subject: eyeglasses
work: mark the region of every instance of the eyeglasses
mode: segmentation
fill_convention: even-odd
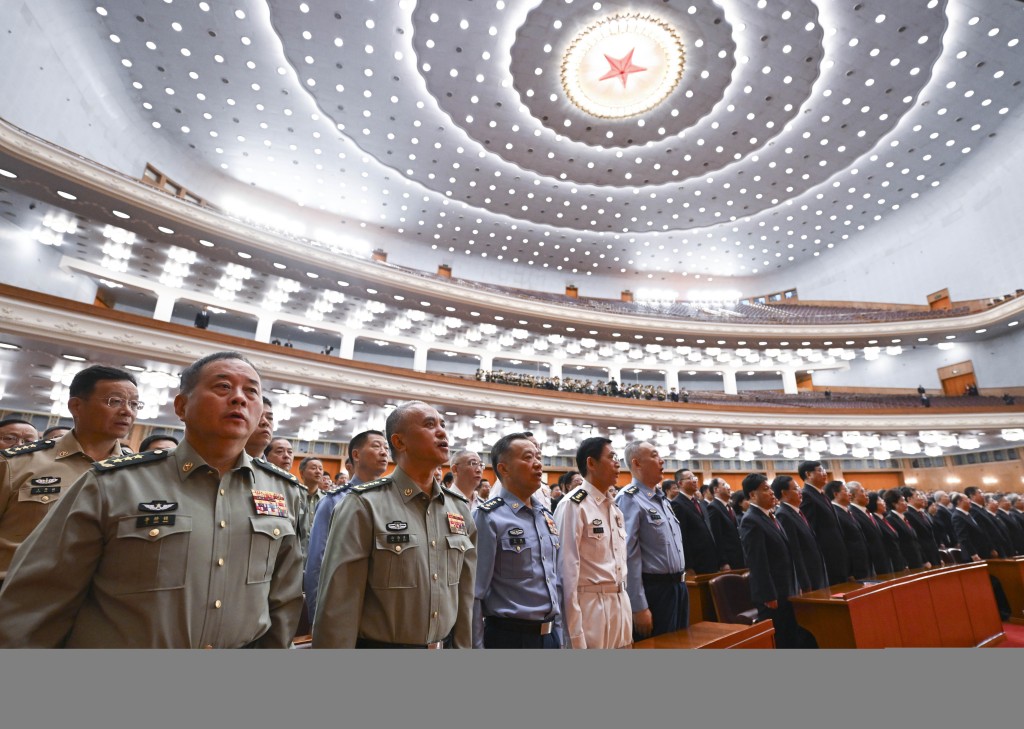
[[[0,444],[6,447],[18,445],[22,445],[33,442],[33,439],[13,434],[9,434],[0,436]]]
[[[126,406],[133,411],[137,412],[143,408],[145,404],[137,400],[125,400],[124,398],[116,397],[109,397],[104,401],[107,406],[114,409],[119,409]]]

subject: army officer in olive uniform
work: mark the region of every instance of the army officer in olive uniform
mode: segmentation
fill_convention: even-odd
[[[302,604],[302,564],[288,492],[288,477],[271,465],[251,458],[243,449],[262,413],[261,382],[254,368],[236,352],[216,352],[185,368],[173,407],[185,425],[184,441],[173,451],[154,451],[107,459],[78,479],[16,552],[0,598],[0,647],[142,648],[288,647],[295,633]]]
[[[77,373],[70,384],[68,407],[75,421],[74,429],[58,438],[40,440],[0,451],[0,585],[2,583],[15,551],[78,477],[87,471],[95,461],[131,453],[121,445],[130,433],[141,405],[135,377],[127,371],[94,364]]]
[[[396,467],[391,476],[355,486],[335,509],[323,556],[312,633],[313,648],[471,648],[476,553],[475,544],[476,531],[467,499],[459,492],[442,487],[434,478],[435,469],[449,460],[449,445],[444,420],[435,408],[415,400],[397,407],[386,419],[385,433]]]

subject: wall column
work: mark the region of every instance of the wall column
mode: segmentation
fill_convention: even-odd
[[[352,360],[354,359],[354,350],[356,339],[356,334],[349,332],[342,332],[340,336],[340,348],[338,356],[345,359]]]
[[[275,321],[274,319],[267,317],[258,317],[255,338],[257,342],[269,343],[273,325]]]
[[[422,345],[415,347],[413,369],[416,372],[426,372],[429,347]]]
[[[722,373],[724,390],[725,394],[735,395],[738,393],[736,377],[736,372],[733,370],[723,370]]]
[[[173,310],[177,297],[168,293],[161,293],[158,296],[153,316],[154,320],[169,322],[171,321]]]
[[[798,394],[798,389],[795,371],[791,370],[782,370],[782,376],[783,390],[785,394]]]

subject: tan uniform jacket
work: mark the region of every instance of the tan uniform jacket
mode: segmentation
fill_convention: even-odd
[[[261,647],[288,647],[295,633],[302,604],[301,584],[302,568],[287,478],[276,468],[241,454],[234,468],[219,478],[186,441],[169,453],[151,452],[112,460],[127,463],[105,470],[111,461],[102,461],[75,483],[18,550],[0,596],[0,647],[142,648],[239,647],[254,643]]]
[[[92,459],[84,453],[73,430],[56,440],[48,439],[0,451],[0,580],[4,579],[15,551],[77,478],[90,469],[93,463]],[[116,443],[107,457],[122,456],[121,444]]]
[[[381,642],[421,645],[441,641],[452,633],[455,648],[472,648],[472,627],[476,558],[475,541],[476,531],[465,496],[435,484],[429,497],[399,468],[389,477],[357,486],[336,506],[323,558],[313,629],[313,648],[354,648],[358,637]]]

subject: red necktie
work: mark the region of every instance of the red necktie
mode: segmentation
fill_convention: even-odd
[[[776,528],[776,529],[781,530],[782,528],[777,519],[775,514],[772,512],[768,512],[771,521]]]
[[[809,527],[809,522],[806,517],[803,513],[798,507],[796,510],[797,512],[808,527]]]
[[[699,514],[702,516],[702,510],[698,500],[696,496],[695,495],[692,499],[692,500]]]
[[[736,523],[736,518],[735,514],[731,508],[727,506],[725,508],[735,526]],[[774,514],[773,517],[774,519]]]

